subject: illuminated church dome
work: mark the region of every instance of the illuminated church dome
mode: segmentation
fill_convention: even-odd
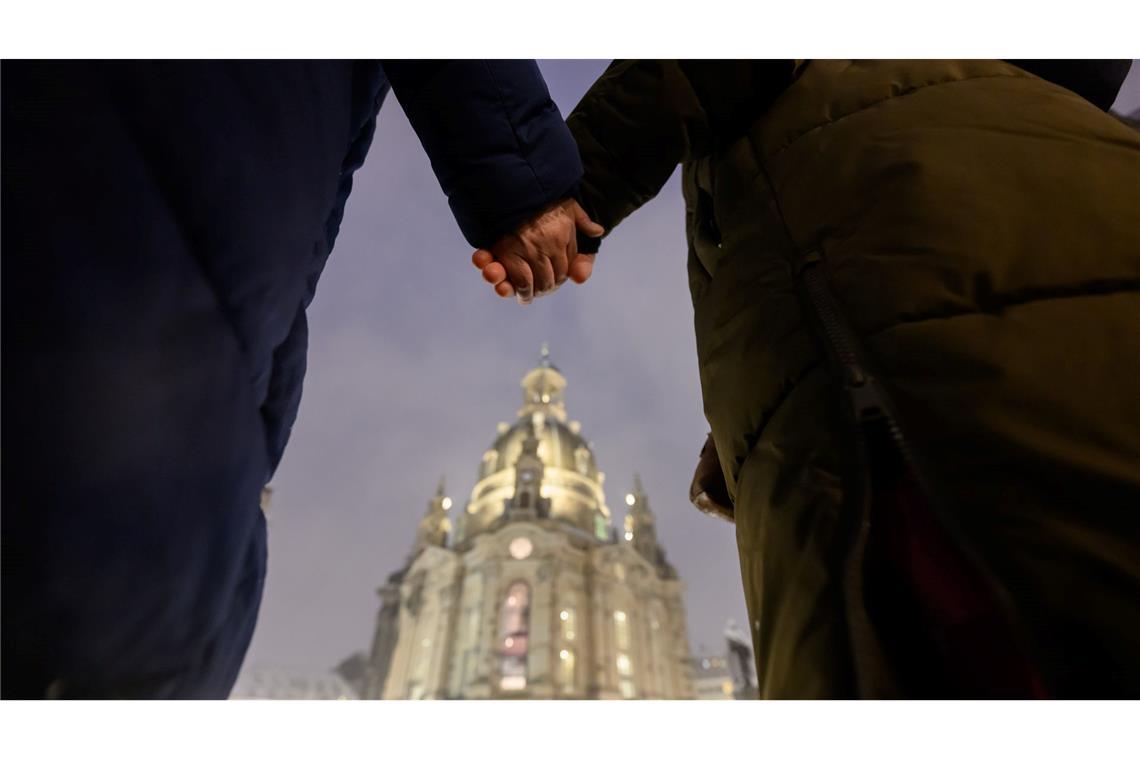
[[[612,521],[603,490],[604,474],[599,471],[590,443],[580,434],[580,423],[567,420],[564,396],[567,380],[550,361],[548,349],[544,345],[540,363],[522,378],[523,402],[513,426],[501,422],[498,436],[483,454],[476,483],[459,527],[458,540],[468,539],[494,525],[503,518],[518,487],[531,479],[539,483],[539,508],[547,516],[602,540],[611,538]],[[529,445],[542,466],[530,470],[517,466]]]
[[[683,585],[658,542],[655,519],[639,478],[625,499],[626,513],[620,535],[614,528],[594,454],[577,423],[567,420],[564,395],[567,383],[543,347],[541,362],[522,377],[523,401],[513,426],[501,422],[498,435],[482,455],[476,483],[463,510],[454,505],[442,480],[418,525],[411,557],[379,590],[381,600],[367,672],[366,697],[395,699],[490,698],[687,698],[694,695],[682,595]]]

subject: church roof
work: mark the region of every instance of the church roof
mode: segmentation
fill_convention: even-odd
[[[539,364],[526,374],[521,383],[524,393],[524,399],[515,423],[502,429],[485,454],[478,476],[484,478],[513,466],[522,450],[523,441],[533,433],[539,442],[539,456],[545,466],[571,471],[597,481],[598,471],[590,443],[581,435],[578,423],[567,421],[563,393],[567,384],[565,377],[550,360],[548,348],[544,343]]]
[[[520,418],[506,430],[495,438],[488,450],[496,454],[492,457],[486,457],[480,472],[481,479],[512,466],[522,451],[523,441],[533,432],[539,443],[538,453],[545,466],[572,471],[596,480],[598,472],[595,460],[589,442],[581,435],[573,431],[569,425],[557,419],[540,414],[538,420],[532,415]]]
[[[567,379],[550,360],[549,351],[544,345],[540,361],[522,377],[523,400],[513,424],[500,423],[498,434],[483,454],[476,484],[464,512],[459,534],[462,540],[492,529],[500,516],[506,514],[517,495],[522,505],[534,501],[539,513],[565,525],[572,526],[602,541],[612,540],[612,520],[602,487],[603,475],[599,470],[590,443],[583,437],[578,422],[568,420],[564,400]],[[530,478],[536,471],[540,478],[530,496],[519,490],[516,478]]]

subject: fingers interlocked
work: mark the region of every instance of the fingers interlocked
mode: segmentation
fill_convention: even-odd
[[[603,229],[592,222],[574,200],[565,200],[551,206],[513,232],[504,236],[488,249],[477,250],[472,257],[473,264],[482,271],[484,278],[502,298],[515,295],[521,304],[531,303],[534,298],[552,293],[569,278],[580,283],[589,278],[593,256],[578,255],[576,231],[580,229],[591,236],[601,236]],[[583,258],[591,259],[589,263],[582,263]]]

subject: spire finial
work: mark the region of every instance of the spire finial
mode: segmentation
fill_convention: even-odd
[[[540,360],[541,364],[545,365],[549,365],[549,360],[550,352],[548,343],[544,341],[541,345],[540,352]]]
[[[634,475],[634,489],[635,493],[640,494],[644,494],[644,489],[642,483],[641,478],[639,473],[635,472]]]
[[[437,498],[443,497],[445,494],[445,475],[441,475],[437,488],[436,495]]]

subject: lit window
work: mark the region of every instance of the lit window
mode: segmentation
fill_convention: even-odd
[[[575,683],[575,659],[574,652],[570,650],[564,649],[559,652],[559,680],[561,684],[562,692],[567,693],[574,691]]]
[[[615,663],[618,675],[618,683],[621,695],[626,699],[634,697],[634,690],[632,681],[633,667],[628,651],[630,644],[630,640],[627,615],[623,610],[617,610],[613,612],[615,636],[615,642],[618,653],[615,659]]]
[[[573,610],[569,609],[563,609],[560,613],[562,635],[565,640],[570,641],[574,640],[576,635],[575,624],[575,615]]]
[[[500,639],[505,643],[500,653],[500,688],[504,690],[519,690],[526,689],[529,622],[529,587],[520,581],[510,585],[500,615]]]
[[[619,610],[614,612],[615,643],[618,650],[628,650],[630,645],[629,629],[627,617],[624,611]]]
[[[734,689],[732,681],[727,680],[722,683],[722,690],[724,694],[730,696],[734,694]]]
[[[500,683],[500,688],[505,691],[516,691],[525,689],[526,685],[526,680],[525,676],[502,676]]]

